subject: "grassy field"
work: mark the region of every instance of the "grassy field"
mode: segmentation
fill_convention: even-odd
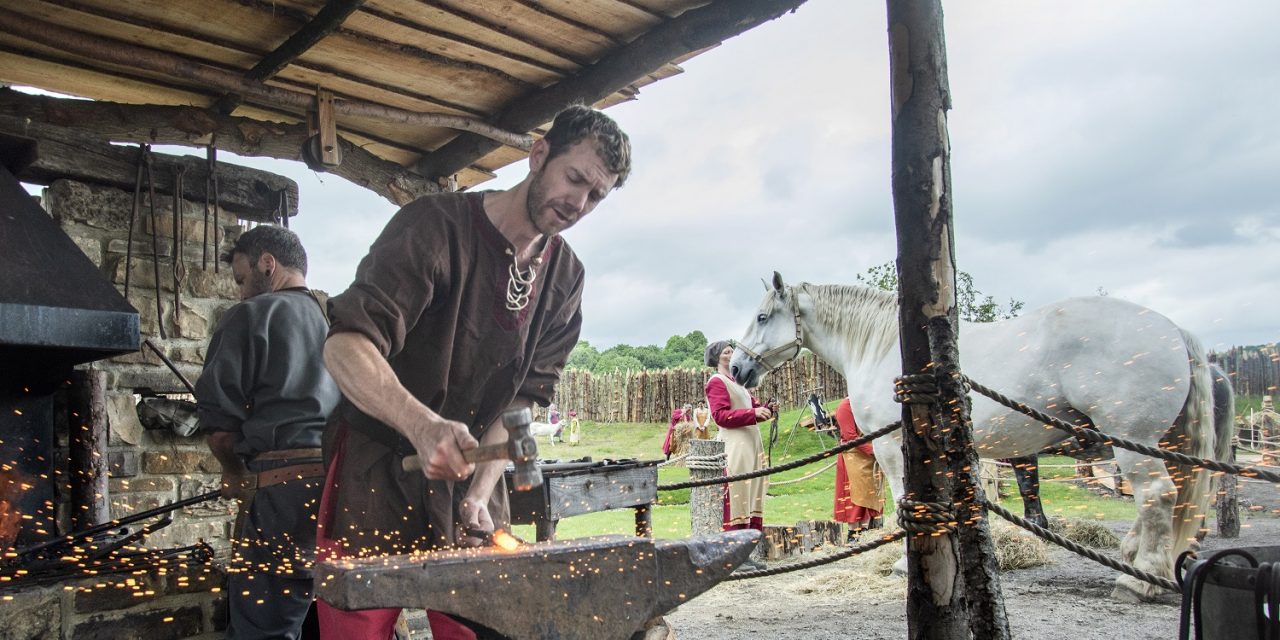
[[[666,431],[666,424],[630,423],[607,424],[583,422],[579,445],[560,444],[549,446],[539,442],[542,459],[574,460],[589,457],[594,460],[613,459],[661,460],[661,447]],[[830,519],[832,515],[835,468],[830,468],[812,478],[791,484],[780,483],[818,471],[830,462],[813,464],[773,476],[766,503],[765,518],[767,524],[791,525],[799,521]],[[1049,514],[1074,518],[1125,520],[1133,518],[1135,513],[1132,500],[1106,498],[1070,483],[1054,480],[1068,478],[1073,474],[1069,466],[1070,458],[1041,458],[1042,500]],[[779,465],[811,454],[836,444],[829,436],[820,441],[818,436],[802,427],[796,429],[784,456],[784,444],[800,416],[808,413],[806,408],[782,412],[779,421],[779,435],[773,451],[773,464]],[[566,538],[613,533],[632,535],[634,530],[634,514],[629,508],[571,517],[558,523],[557,537]],[[653,513],[654,535],[663,538],[686,537],[690,532],[688,505],[688,489],[660,493]],[[1002,497],[1000,504],[1020,515],[1023,509],[1012,477],[1000,487],[1010,495]],[[660,467],[659,484],[668,484],[688,479],[688,470],[682,467]],[[534,538],[533,526],[516,526],[516,534],[528,539]],[[768,437],[769,425],[761,425],[763,436]],[[893,506],[889,499],[886,506],[891,514]]]

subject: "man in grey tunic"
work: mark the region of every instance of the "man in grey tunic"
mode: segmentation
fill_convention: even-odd
[[[262,225],[241,235],[223,261],[229,262],[243,301],[225,311],[211,340],[196,391],[201,426],[208,434],[208,445],[222,466],[222,496],[241,500],[234,533],[233,560],[229,570],[229,611],[228,638],[299,638],[313,600],[311,567],[315,551],[315,519],[324,476],[320,447],[325,422],[341,395],[323,366],[322,348],[329,327],[320,304],[305,284],[306,254],[297,236],[286,228]]]

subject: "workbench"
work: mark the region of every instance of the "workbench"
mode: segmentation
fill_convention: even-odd
[[[658,460],[643,461],[631,459],[594,461],[552,462],[540,465],[544,481],[542,485],[525,492],[513,491],[509,476],[507,481],[512,524],[535,524],[537,541],[554,540],[558,521],[568,517],[612,509],[635,508],[636,536],[652,537],[652,518],[651,505],[656,501]]]

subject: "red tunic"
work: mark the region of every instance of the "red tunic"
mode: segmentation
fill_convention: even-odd
[[[846,455],[841,455],[837,460],[837,474],[835,483],[834,520],[847,523],[856,528],[867,528],[873,520],[880,517],[882,511],[854,504],[849,490],[850,470],[846,466]],[[852,413],[849,399],[845,398],[839,404],[833,416],[839,427],[841,442],[847,442],[862,436]],[[858,458],[874,460],[872,443],[866,443],[853,449],[864,455]]]

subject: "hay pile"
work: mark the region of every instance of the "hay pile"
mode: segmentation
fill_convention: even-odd
[[[1102,549],[1110,549],[1119,548],[1120,538],[1104,524],[1094,520],[1071,519],[1055,516],[1049,519],[1050,530],[1080,545]]]
[[[996,523],[992,526],[991,533],[997,557],[998,568],[1003,571],[1028,568],[1045,565],[1050,562],[1046,543],[1031,533],[1012,525]]]

